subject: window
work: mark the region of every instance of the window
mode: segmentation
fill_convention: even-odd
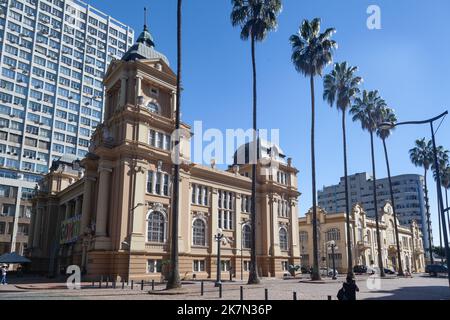
[[[251,196],[242,195],[241,207],[241,211],[244,213],[250,213],[251,205]]]
[[[158,105],[152,102],[150,102],[147,106],[147,107],[150,112],[159,114],[160,113],[160,109]]]
[[[288,261],[282,261],[281,264],[282,267],[282,271],[288,271]]]
[[[287,228],[282,227],[281,229],[280,227],[279,234],[280,246],[281,250],[286,251],[288,250],[288,233],[286,229]]]
[[[218,207],[219,208],[218,215],[218,227],[222,229],[229,230],[233,230],[234,222],[233,224],[234,206],[234,202],[235,196],[233,193],[219,190],[218,193],[218,202],[219,200]]]
[[[327,241],[340,241],[340,230],[336,228],[334,228],[327,231],[326,236]]]
[[[196,246],[206,246],[206,226],[205,222],[201,219],[198,218],[194,221],[193,226],[193,245]]]
[[[242,245],[244,249],[249,249],[251,248],[252,240],[251,227],[247,224],[243,226],[242,233]]]
[[[231,261],[228,260],[224,261],[222,259],[221,264],[221,271],[224,272],[229,272],[231,269]]]
[[[301,232],[300,233],[299,238],[300,242],[302,245],[307,244],[308,240],[308,233],[304,231],[303,231]]]
[[[251,261],[246,260],[245,262],[244,260],[243,267],[243,268],[245,272],[249,272],[250,270]]]
[[[161,273],[162,271],[162,260],[153,260],[153,259],[147,261],[147,272],[150,273]]]
[[[149,193],[164,196],[169,196],[169,186],[170,180],[169,175],[161,172],[157,172],[149,171],[147,175],[147,193]]]
[[[192,184],[192,204],[202,205],[204,206],[208,206],[209,192],[209,191],[208,187],[194,184]]]
[[[203,260],[194,260],[193,263],[193,271],[196,272],[205,272],[205,261]]]
[[[165,241],[165,225],[166,223],[164,215],[160,212],[157,212],[153,211],[148,215],[147,224],[148,231],[147,238],[147,242],[164,243]]]

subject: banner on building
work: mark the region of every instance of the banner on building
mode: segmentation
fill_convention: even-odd
[[[63,245],[73,243],[77,241],[79,239],[80,235],[80,230],[81,216],[76,216],[74,217],[69,219],[62,222],[61,227],[61,231],[60,244]]]

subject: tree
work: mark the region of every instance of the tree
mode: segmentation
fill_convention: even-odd
[[[448,150],[444,150],[444,146],[438,146],[437,149],[437,158],[439,166],[439,173],[436,171],[438,171],[434,163],[434,152],[433,155],[433,162],[431,166],[433,171],[433,175],[436,182],[437,184],[438,178],[438,174],[441,179],[445,179],[444,175],[445,173],[444,171],[448,164],[449,160],[449,152]],[[443,229],[442,231],[443,224],[447,222],[446,221],[442,221],[441,216],[441,214],[438,214],[439,228],[439,235],[440,247],[442,247],[443,243],[442,239],[443,233]],[[441,188],[444,186],[442,180],[441,181],[441,185],[437,185],[437,188]],[[439,213],[443,210],[445,210],[445,208],[440,208],[440,204],[439,207]],[[448,197],[446,197],[447,203],[448,201]]]
[[[335,28],[330,28],[321,33],[321,21],[318,17],[311,21],[304,20],[299,28],[298,33],[291,36],[290,40],[292,47],[292,61],[297,71],[310,79],[311,101],[311,108],[312,112],[311,119],[311,156],[312,176],[313,228],[313,267],[312,280],[320,280],[318,252],[317,215],[316,175],[315,164],[315,99],[314,76],[322,76],[323,69],[333,61],[333,50],[337,48],[337,43],[330,38],[335,32]]]
[[[180,171],[179,154],[176,150],[177,154],[177,160],[174,166],[174,179],[172,199],[172,223],[171,246],[171,263],[169,271],[169,277],[167,285],[167,289],[176,289],[182,287],[179,272],[179,267],[178,234],[178,224],[179,214],[178,210],[179,196],[179,185]],[[180,129],[181,87],[182,65],[182,0],[177,0],[177,80],[176,87],[177,85],[176,98],[176,118],[175,124],[177,135]],[[179,141],[175,141],[176,148],[179,148]]]
[[[264,40],[269,32],[276,29],[278,24],[277,17],[281,13],[282,7],[281,0],[232,0],[232,5],[231,22],[234,27],[238,26],[242,28],[240,36],[243,41],[250,39],[251,45],[251,54],[253,74],[253,146],[253,152],[256,152],[256,156],[252,156],[253,161],[252,166],[252,186],[251,219],[252,225],[251,260],[248,284],[259,284],[260,280],[258,274],[256,248],[256,234],[257,228],[255,223],[257,218],[256,209],[257,164],[259,160],[259,139],[257,123],[257,79],[256,56],[256,42],[260,42]]]
[[[432,141],[426,142],[425,138],[420,140],[416,140],[414,148],[409,151],[411,162],[417,167],[422,167],[424,170],[424,188],[426,207],[427,227],[429,252],[431,265],[434,261],[432,251],[432,235],[431,228],[430,209],[428,193],[427,174],[429,170],[434,158],[433,151],[433,146]]]
[[[389,186],[391,203],[393,211],[395,232],[397,247],[398,273],[399,277],[404,275],[401,257],[401,252],[399,235],[398,228],[397,217],[397,213],[394,194],[389,160],[386,140],[390,136],[392,131],[396,127],[386,128],[378,127],[377,132],[377,136],[382,140],[385,158],[388,175]],[[397,118],[393,109],[389,108],[384,108],[379,110],[380,113],[379,118],[380,123],[389,123],[394,124],[397,122]]]
[[[354,105],[351,107],[350,112],[353,116],[353,121],[359,121],[364,131],[368,131],[370,135],[372,163],[373,197],[376,225],[378,252],[378,263],[381,277],[385,276],[382,257],[381,234],[380,236],[378,206],[377,197],[376,174],[375,154],[374,147],[374,133],[376,133],[378,126],[381,122],[382,109],[387,107],[386,103],[379,95],[379,91],[369,91],[364,90],[361,96],[356,99]]]
[[[352,102],[360,91],[359,86],[363,78],[359,77],[355,77],[354,75],[357,70],[357,67],[351,67],[347,65],[347,61],[342,63],[336,63],[332,72],[324,77],[324,92],[323,97],[332,108],[336,104],[337,109],[342,112],[342,126],[343,140],[344,162],[345,188],[346,210],[347,245],[348,267],[348,275],[353,277],[353,262],[351,244],[350,221],[350,204],[348,182],[347,151],[346,128],[346,113]]]

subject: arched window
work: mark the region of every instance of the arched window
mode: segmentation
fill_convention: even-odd
[[[308,233],[306,231],[302,231],[301,233],[300,231],[300,243],[303,245],[308,243]]]
[[[288,249],[288,234],[287,230],[283,227],[279,229],[280,246],[281,250],[287,251]]]
[[[334,228],[327,231],[326,236],[327,241],[339,241],[340,239],[340,230],[336,228]]]
[[[149,242],[164,243],[165,241],[165,223],[166,223],[164,215],[160,212],[154,211],[148,215],[147,224],[147,241]]]
[[[371,234],[369,230],[367,230],[367,241],[370,245],[371,241]]]
[[[159,114],[160,112],[160,107],[156,104],[152,102],[151,102],[149,103],[148,103],[147,107],[150,112]]]
[[[243,248],[248,249],[252,248],[251,247],[252,242],[251,239],[251,227],[248,225],[244,225],[242,229],[242,242]]]
[[[390,245],[397,243],[395,242],[394,231],[394,225],[392,221],[389,221],[389,228],[387,232],[388,241]]]
[[[206,226],[204,221],[200,219],[196,219],[193,224],[193,245],[196,246],[206,246]]]

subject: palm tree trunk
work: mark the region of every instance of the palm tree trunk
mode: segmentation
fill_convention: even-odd
[[[446,207],[447,209],[449,208],[448,195],[448,188],[445,188],[446,203]],[[447,216],[449,229],[448,229],[449,231],[449,235],[450,233],[450,211],[447,211]]]
[[[430,216],[430,209],[428,193],[427,180],[427,171],[428,171],[425,167],[424,176],[424,189],[425,195],[426,209],[427,227],[429,251],[430,259],[430,264],[434,264],[433,252],[432,243],[431,223]]]
[[[440,212],[441,212],[445,209],[440,207],[440,203],[438,203],[438,207],[440,208],[438,211],[439,212],[438,217],[439,232],[440,250],[443,248],[442,241],[442,226],[444,222],[442,221]],[[441,255],[441,264],[444,264],[444,261]],[[440,188],[442,187],[438,185],[438,188]],[[445,218],[445,215],[444,216]]]
[[[348,276],[352,277],[354,276],[353,269],[352,245],[351,241],[350,224],[350,201],[349,197],[348,178],[347,154],[347,150],[346,127],[346,111],[342,109],[342,120],[343,140],[344,162],[345,189],[346,209],[346,229],[347,241],[348,273],[347,271]]]
[[[382,139],[385,156],[386,164],[387,168],[389,185],[391,202],[392,208],[393,209],[394,223],[396,239],[397,247],[398,270],[398,276],[404,276],[403,268],[402,264],[401,255],[401,251],[399,237],[397,218],[395,202],[395,199],[393,189],[391,174],[388,154],[386,142],[386,139]]]
[[[252,164],[252,196],[251,211],[252,231],[251,238],[252,236],[251,251],[251,264],[250,268],[248,284],[259,284],[260,280],[258,274],[257,262],[256,245],[256,231],[257,227],[256,220],[257,216],[256,211],[256,194],[257,172],[257,165],[259,158],[259,138],[257,132],[257,76],[256,67],[255,38],[252,34],[251,39],[251,51],[252,57],[253,79],[253,143],[257,145],[253,149],[254,153],[256,149],[256,156],[251,157],[254,162],[255,158],[257,162]]]
[[[172,224],[171,247],[171,255],[169,279],[168,278],[167,289],[176,289],[181,287],[181,282],[179,273],[178,230],[178,221],[179,187],[180,167],[178,158],[177,158],[174,167],[174,178],[172,208]],[[181,37],[182,35],[182,0],[178,0],[177,11],[177,77],[176,108],[176,130],[178,131],[180,128],[181,85],[181,71],[182,63],[181,59],[182,55],[181,51],[182,47]],[[176,141],[175,149],[179,148],[179,141]],[[178,157],[179,153],[176,151]]]
[[[311,158],[312,172],[311,170],[312,178],[312,188],[313,216],[312,215],[313,223],[313,267],[312,280],[320,280],[321,278],[319,270],[318,244],[317,223],[317,209],[316,186],[316,181],[315,158],[315,98],[314,77],[312,74],[310,78],[311,94],[312,120],[311,123]]]
[[[374,132],[370,131],[371,145],[372,166],[373,176],[373,193],[374,205],[376,225],[377,238],[378,254],[378,264],[380,271],[380,277],[385,277],[385,274],[383,264],[382,255],[381,236],[379,226],[379,222],[378,205],[377,198],[376,175],[376,166],[375,162],[374,141],[373,133]]]

